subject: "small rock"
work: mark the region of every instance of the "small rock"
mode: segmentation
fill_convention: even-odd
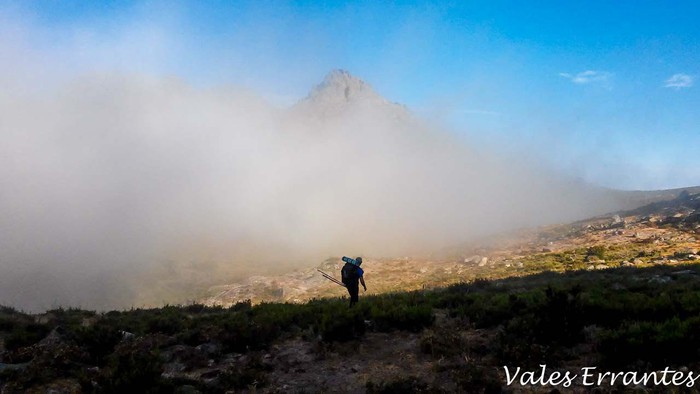
[[[684,275],[695,274],[695,272],[691,270],[682,270],[680,271],[672,272],[671,275]]]
[[[634,267],[635,265],[635,264],[628,261],[624,261],[619,264],[623,267]]]
[[[595,269],[599,270],[603,269],[607,269],[610,268],[610,267],[604,264],[599,264],[595,266]]]
[[[474,264],[478,263],[481,259],[481,256],[477,255],[475,255],[464,259],[464,263],[467,264]]]
[[[185,364],[178,362],[171,362],[173,363],[168,363],[163,365],[163,373],[169,375],[173,375],[175,374],[183,371],[187,368]]]
[[[649,279],[649,282],[652,283],[664,284],[670,282],[672,279],[670,277],[666,276],[658,276],[658,275]]]
[[[47,346],[55,346],[60,344],[65,341],[65,330],[61,326],[57,326],[44,338],[39,342],[40,345]]]
[[[480,267],[482,267],[486,265],[488,261],[488,258],[486,257],[482,257],[479,262],[478,265]]]
[[[644,261],[638,258],[636,258],[631,262],[636,265],[641,264],[645,263],[644,262]]]
[[[692,254],[688,256],[688,259],[692,260],[696,260],[700,259],[700,255],[699,257],[697,254]]]
[[[201,344],[195,347],[195,349],[201,352],[202,352],[208,356],[216,356],[220,355],[221,351],[221,347],[219,344],[208,342],[210,343],[207,343]]]
[[[5,370],[22,370],[28,367],[30,363],[28,362],[26,363],[12,364],[8,364],[0,363],[0,372],[4,371]]]
[[[195,386],[191,385],[184,385],[177,387],[174,392],[176,394],[195,394],[202,393]]]
[[[135,337],[135,336],[133,333],[121,330],[120,333],[122,336],[122,341],[129,340]]]

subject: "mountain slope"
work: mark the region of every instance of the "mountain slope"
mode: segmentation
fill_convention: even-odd
[[[694,261],[700,259],[697,254],[700,249],[700,194],[690,194],[687,190],[674,199],[656,202],[639,208],[564,225],[554,225],[495,236],[453,247],[432,258],[380,258],[364,257],[366,278],[370,294],[426,289],[482,278],[496,279],[552,270],[560,272],[585,269],[603,269],[622,266],[644,266]],[[210,296],[201,300],[204,304],[229,306],[245,300],[256,302],[302,302],[321,297],[344,296],[346,290],[323,278],[317,269],[338,277],[342,263],[339,257],[328,259],[318,266],[272,277],[256,276],[239,283],[210,288]]]

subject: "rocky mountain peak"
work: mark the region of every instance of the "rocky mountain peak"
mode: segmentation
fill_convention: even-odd
[[[347,70],[335,69],[328,73],[322,82],[313,89],[306,99],[316,101],[346,102],[364,99],[382,99],[372,88],[372,87],[362,80],[350,74]]]
[[[297,104],[298,108],[306,110],[321,116],[332,116],[343,112],[349,107],[368,107],[377,109],[382,108],[388,108],[394,116],[404,115],[406,111],[403,107],[390,102],[381,96],[367,83],[342,69],[336,69],[329,72],[325,77],[322,82],[313,88],[307,97],[302,100]]]

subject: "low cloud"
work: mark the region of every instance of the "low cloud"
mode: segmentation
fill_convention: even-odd
[[[448,133],[394,108],[360,101],[354,106],[337,108],[327,101],[312,104],[307,111],[279,110],[256,97],[236,91],[202,91],[178,81],[141,78],[133,75],[100,75],[81,78],[61,88],[22,98],[0,93],[1,112],[0,179],[5,187],[0,192],[0,302],[34,310],[62,304],[106,308],[180,301],[203,286],[230,281],[233,276],[314,264],[329,256],[345,253],[374,256],[425,255],[470,238],[510,229],[579,218],[613,209],[604,193],[557,178],[549,172],[498,152],[476,151]],[[333,116],[316,116],[331,111]]]
[[[146,28],[102,48],[100,40],[53,46],[38,45],[44,40],[0,22],[0,66],[0,294],[0,303],[36,311],[60,305],[104,309],[181,302],[214,283],[225,283],[249,274],[314,265],[326,257],[339,255],[396,256],[428,254],[467,239],[509,229],[580,218],[614,208],[606,193],[558,178],[547,171],[499,151],[478,151],[446,131],[384,103],[384,99],[358,100],[357,106],[339,106],[356,92],[362,96],[368,91],[358,83],[307,108],[282,109],[266,100],[244,88],[220,86],[203,89],[176,78],[149,74],[173,50],[169,35]],[[160,48],[152,60],[142,54],[139,37],[154,37],[147,46]],[[121,48],[126,60],[113,66],[109,48]]]
[[[693,87],[695,77],[687,74],[679,73],[673,75],[665,81],[664,87],[677,89],[688,88]]]
[[[604,83],[608,81],[612,75],[611,73],[603,71],[588,70],[581,72],[576,74],[564,73],[559,73],[559,76],[568,79],[572,82],[576,84]]]

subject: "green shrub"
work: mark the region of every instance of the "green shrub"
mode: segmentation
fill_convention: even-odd
[[[450,375],[457,384],[460,389],[467,393],[480,393],[491,394],[502,393],[502,382],[495,368],[483,367],[476,366],[472,364],[463,364],[458,367],[451,370]]]
[[[0,331],[8,332],[9,331],[13,331],[18,324],[19,324],[16,318],[4,316],[0,316]]]
[[[50,332],[50,328],[45,325],[39,324],[31,323],[29,324],[15,326],[13,330],[9,333],[5,339],[5,348],[8,350],[14,350],[32,345],[38,342],[45,337]]]
[[[126,345],[122,345],[109,357],[108,366],[100,381],[101,391],[108,393],[129,393],[133,392],[150,393],[169,392],[169,386],[161,377],[163,370],[161,361],[156,349],[137,341]]]
[[[113,353],[116,346],[122,339],[122,333],[115,327],[103,324],[97,324],[90,327],[79,329],[76,334],[76,341],[83,346],[97,366],[104,366],[107,356]]]
[[[662,322],[634,322],[626,323],[618,328],[607,330],[603,335],[601,348],[604,364],[611,367],[625,367],[640,362],[644,362],[650,367],[658,368],[670,365],[682,365],[697,360],[699,356],[700,340],[700,317],[683,320],[676,317]]]
[[[382,308],[381,306],[374,305],[371,310],[371,317],[378,330],[383,331],[388,331],[399,330],[417,332],[433,324],[434,318],[431,305],[405,305],[398,303],[393,305]]]
[[[439,358],[457,356],[462,354],[467,351],[467,345],[460,334],[460,333],[452,329],[446,329],[434,330],[430,329],[425,331],[422,335],[420,341],[420,348],[423,353],[429,354],[434,358]]]
[[[347,341],[361,337],[365,332],[366,328],[364,314],[358,309],[347,310],[347,309],[323,315],[319,327],[319,332],[323,340],[330,342],[336,341],[341,342]]]
[[[373,382],[369,381],[366,384],[366,392],[369,394],[396,394],[419,393],[429,392],[428,384],[416,377],[411,376],[411,377],[402,378],[389,382],[384,382],[377,384]]]
[[[606,249],[605,246],[601,245],[596,245],[598,246],[593,246],[588,248],[587,251],[587,255],[590,256],[595,256],[604,261],[606,253]]]
[[[251,387],[259,388],[264,386],[268,383],[267,372],[271,371],[271,367],[267,366],[260,362],[260,358],[254,358],[243,367],[239,368],[232,368],[225,371],[218,376],[218,381],[213,389],[217,391],[225,392],[231,389],[245,389]]]

